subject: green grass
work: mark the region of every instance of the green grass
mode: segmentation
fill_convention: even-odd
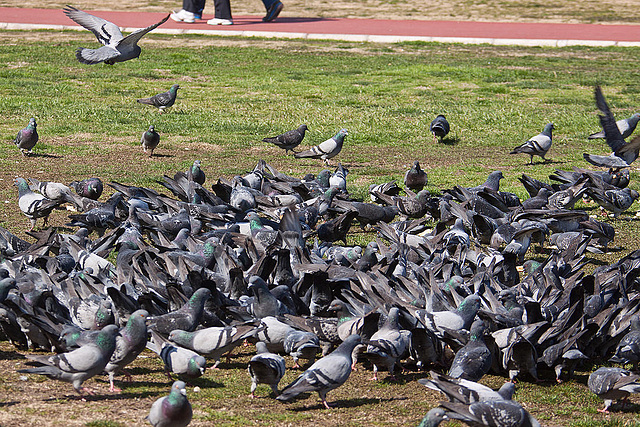
[[[586,136],[599,128],[593,97],[593,86],[600,83],[616,117],[627,117],[638,110],[638,79],[640,72],[640,49],[600,48],[527,48],[406,43],[394,45],[312,41],[269,42],[249,39],[149,35],[143,42],[143,57],[123,64],[87,66],[75,61],[74,48],[96,44],[87,32],[0,32],[0,104],[0,136],[5,143],[0,145],[0,224],[21,235],[28,223],[17,207],[13,177],[20,176],[65,182],[89,176],[161,189],[155,181],[200,160],[211,182],[250,170],[262,157],[281,171],[298,177],[324,168],[320,161],[295,159],[260,140],[306,123],[310,128],[302,148],[321,142],[344,126],[350,133],[338,160],[349,168],[349,192],[364,199],[367,185],[393,179],[400,180],[416,158],[429,175],[429,190],[435,193],[456,184],[469,185],[481,183],[492,170],[504,171],[503,189],[526,195],[517,178],[522,172],[544,180],[555,168],[588,167],[581,155],[586,151],[601,154],[608,152],[603,141],[586,141]],[[282,405],[268,398],[249,401],[245,354],[235,362],[192,383],[202,388],[201,393],[190,393],[200,425],[285,425],[316,425],[320,421],[333,425],[414,425],[440,397],[421,388],[409,376],[403,385],[368,383],[369,372],[357,372],[349,383],[329,396],[342,407],[330,413],[320,410],[315,396],[292,405]],[[519,383],[517,396],[538,419],[551,425],[637,425],[634,412],[613,413],[609,419],[594,411],[601,403],[585,389],[585,373],[579,379],[559,386]],[[126,396],[134,400],[136,412],[124,423],[141,422],[151,402],[168,389],[155,359],[147,359],[134,369],[135,382],[125,389]],[[509,156],[510,149],[539,132],[549,120],[557,124],[548,164],[527,165],[527,156]],[[612,220],[618,231],[616,243],[621,249],[602,258],[609,262],[638,247],[637,205],[622,219]],[[37,117],[41,141],[35,150],[37,156],[23,158],[11,142],[17,130],[25,126],[31,116]],[[151,108],[134,101],[168,89],[174,82],[181,85],[176,105],[162,116]],[[435,144],[428,130],[429,122],[439,113],[445,113],[453,126],[447,144]],[[153,123],[163,138],[154,158],[145,158],[139,145],[140,133]],[[111,409],[108,402],[91,402],[98,419],[87,425],[110,426],[121,422],[102,419]],[[12,373],[8,380],[20,390],[51,383],[30,378],[26,386]],[[57,213],[52,222],[59,226],[67,222],[66,213]],[[2,381],[2,397],[11,398],[11,386]],[[365,243],[368,235],[349,236],[353,242]],[[497,388],[503,378],[489,377],[486,381]],[[27,419],[41,412],[26,408],[22,413]],[[52,396],[72,392],[64,384]],[[632,187],[637,189],[637,171],[632,170]],[[63,399],[56,407],[67,403],[78,411],[77,404]],[[289,372],[283,384],[297,375]],[[20,411],[8,405],[3,412]]]

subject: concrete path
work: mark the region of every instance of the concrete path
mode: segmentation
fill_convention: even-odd
[[[192,24],[180,23],[169,20],[153,32],[168,34],[203,34],[279,38],[325,39],[392,43],[405,41],[450,42],[479,44],[545,46],[568,46],[577,45],[600,46],[640,46],[640,25],[557,24],[551,23],[509,23],[450,21],[387,20],[359,19],[301,18],[282,16],[272,23],[263,23],[260,16],[235,16],[233,26],[211,26],[206,24],[206,19],[213,17],[205,14],[205,19]],[[0,8],[0,29],[82,29],[57,9]],[[145,27],[162,19],[163,13],[137,12],[88,11],[117,24],[126,32]]]

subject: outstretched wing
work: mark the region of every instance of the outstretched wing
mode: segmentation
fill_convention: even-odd
[[[120,40],[119,45],[132,45],[130,46],[136,45],[139,40],[146,34],[162,24],[167,21],[170,15],[168,15],[157,23],[143,29],[137,30]]]
[[[67,5],[63,10],[66,15],[75,22],[94,33],[98,41],[104,45],[115,45],[123,39],[122,34],[118,26],[102,18],[97,17],[88,13]]]

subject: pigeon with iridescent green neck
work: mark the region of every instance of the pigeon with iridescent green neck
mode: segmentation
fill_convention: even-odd
[[[35,355],[27,355],[27,358],[46,366],[17,370],[22,373],[45,375],[50,378],[71,383],[79,394],[84,393],[95,394],[90,390],[81,386],[84,381],[102,372],[109,361],[116,347],[115,339],[119,329],[114,325],[108,325],[99,332],[94,339],[84,342],[81,347],[70,352],[51,356]]]
[[[178,329],[186,331],[194,331],[201,321],[204,310],[204,305],[211,295],[211,291],[206,288],[201,288],[194,292],[190,299],[184,306],[177,310],[163,315],[151,317],[147,318],[147,324],[149,328],[160,334],[167,336],[174,330]]]
[[[174,103],[176,99],[177,93],[179,86],[178,84],[174,84],[167,92],[160,93],[149,98],[137,99],[137,102],[144,104],[156,106],[159,109],[160,113],[164,112],[164,109],[171,107]]]
[[[169,396],[158,398],[151,406],[150,412],[146,419],[153,427],[185,427],[191,422],[192,416],[192,407],[186,396],[186,384],[182,381],[177,381],[173,383]]]
[[[328,165],[328,160],[339,154],[342,149],[345,137],[349,134],[346,129],[341,129],[336,135],[331,138],[308,150],[294,154],[295,158],[312,158],[321,159]]]
[[[19,131],[14,141],[16,145],[20,150],[23,156],[27,156],[27,153],[31,153],[33,148],[38,141],[39,137],[37,131],[37,124],[35,118],[31,118],[27,126]]]
[[[457,352],[451,365],[448,375],[453,378],[460,378],[477,382],[488,372],[492,364],[492,356],[483,339],[485,327],[481,320],[476,320],[471,327],[469,342]]]
[[[152,330],[151,333],[151,341],[146,344],[147,348],[159,355],[163,362],[165,367],[165,372],[170,379],[172,379],[171,374],[193,378],[197,378],[203,375],[206,369],[206,358],[191,350],[171,343]]]
[[[546,162],[545,156],[551,147],[552,143],[552,132],[554,128],[554,123],[547,123],[541,133],[531,138],[527,141],[514,149],[510,154],[516,154],[521,153],[530,155],[530,164],[533,164],[533,155],[539,156]]]
[[[58,201],[53,201],[40,194],[35,193],[30,189],[26,180],[22,178],[15,178],[15,184],[18,189],[18,204],[23,214],[29,218],[31,225],[30,232],[35,228],[36,220],[39,218],[44,218],[43,226],[46,226],[50,212],[62,202]]]
[[[125,326],[121,328],[119,334],[116,338],[116,347],[108,363],[104,369],[109,375],[110,387],[110,391],[117,392],[122,391],[114,386],[114,377],[116,373],[122,371],[130,381],[131,375],[124,371],[124,367],[134,361],[141,352],[146,348],[147,338],[147,331],[146,320],[149,313],[145,310],[138,310],[131,314]]]
[[[429,312],[426,310],[417,310],[415,315],[420,322],[428,329],[437,334],[441,335],[448,329],[457,331],[463,329],[469,329],[480,307],[481,301],[479,295],[473,294],[465,298],[460,304],[456,311],[449,311]]]
[[[89,178],[79,181],[73,181],[70,185],[76,192],[79,196],[87,198],[93,200],[97,200],[101,195],[103,191],[104,187],[102,181],[98,178]]]
[[[446,412],[441,407],[437,407],[430,410],[424,417],[418,427],[435,427],[439,426],[441,422],[447,419]]]
[[[149,157],[153,157],[153,152],[158,145],[160,140],[160,137],[152,124],[148,129],[148,130],[142,133],[141,142],[142,147],[144,152],[146,153],[148,152]]]

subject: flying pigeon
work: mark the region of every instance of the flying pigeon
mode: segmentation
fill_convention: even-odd
[[[150,105],[154,106],[158,108],[160,113],[163,113],[165,109],[171,107],[174,103],[176,99],[177,92],[179,85],[174,83],[168,91],[160,93],[151,97],[147,98],[137,99],[137,102],[144,104]]]
[[[428,181],[426,172],[423,171],[420,167],[419,161],[416,160],[411,168],[405,173],[404,180],[404,185],[414,192],[418,192],[422,190],[426,186]]]
[[[328,160],[336,156],[341,150],[343,145],[344,139],[348,134],[347,129],[341,129],[335,136],[306,151],[299,152],[295,154],[295,158],[320,158],[328,165]]]
[[[289,151],[293,151],[302,141],[308,128],[306,124],[302,124],[296,129],[288,131],[284,133],[274,137],[267,137],[263,139],[263,142],[271,143],[281,148],[286,150],[285,153],[286,155]]]
[[[600,87],[596,86],[594,92],[595,93],[596,105],[602,114],[598,116],[605,136],[605,140],[607,144],[613,151],[612,155],[607,156],[591,155],[585,152],[583,155],[588,162],[597,166],[619,169],[627,167],[638,158],[640,147],[640,137],[636,137],[627,144],[618,127],[607,103]]]
[[[509,154],[518,154],[520,153],[529,154],[531,159],[529,164],[533,164],[533,156],[536,155],[541,157],[546,162],[545,156],[551,147],[552,143],[552,131],[554,128],[554,123],[547,123],[541,133],[531,138],[521,145],[513,149]]]
[[[18,372],[44,375],[56,379],[71,383],[81,396],[83,392],[94,394],[91,390],[81,387],[84,381],[102,372],[109,361],[116,347],[116,337],[119,329],[114,325],[107,325],[91,340],[86,341],[80,348],[67,353],[57,354],[52,356],[26,355],[29,359],[46,366],[18,370]]]
[[[142,133],[141,142],[142,147],[144,152],[146,153],[148,152],[149,157],[152,157],[154,149],[158,146],[160,140],[160,136],[155,130],[153,125],[151,125],[148,130]]]
[[[590,390],[600,398],[604,400],[605,407],[597,411],[607,413],[614,400],[624,399],[631,393],[640,393],[640,382],[638,382],[639,376],[621,368],[609,367],[601,367],[590,375],[587,384]]]
[[[192,407],[186,396],[186,384],[182,381],[176,381],[173,384],[169,395],[158,399],[152,404],[149,415],[145,418],[153,427],[185,427],[191,422],[192,416]]]
[[[61,202],[51,200],[40,194],[35,193],[30,189],[26,180],[22,178],[15,178],[15,184],[18,189],[18,204],[22,212],[30,219],[31,225],[30,232],[35,228],[37,218],[44,218],[44,222],[43,226],[47,225],[48,217],[53,209],[58,206]]]
[[[83,27],[91,31],[104,46],[97,49],[78,48],[76,51],[76,57],[81,63],[90,64],[96,64],[102,62],[111,65],[117,62],[122,62],[136,58],[140,55],[141,50],[137,43],[143,36],[168,20],[169,14],[159,22],[146,28],[135,31],[124,38],[118,26],[102,18],[95,16],[71,6],[67,5],[63,10],[68,17]]]
[[[326,402],[326,394],[330,391],[344,384],[351,374],[352,368],[352,353],[355,347],[359,345],[361,340],[359,335],[351,335],[335,350],[331,353],[317,361],[294,381],[283,389],[277,400],[286,402],[291,400],[302,393],[316,391],[326,408],[330,410],[331,406]]]
[[[636,113],[627,119],[617,120],[616,125],[623,138],[626,138],[631,135],[634,131],[637,125],[640,120],[640,113]],[[605,138],[605,134],[604,130],[599,132],[594,133],[588,136],[588,139],[600,139]]]
[[[35,118],[30,118],[28,125],[24,128],[19,131],[14,141],[16,145],[20,150],[24,157],[27,153],[31,153],[33,148],[38,141],[39,137],[37,131],[37,124]]]
[[[444,115],[438,115],[430,124],[430,131],[434,137],[434,142],[437,142],[437,138],[440,138],[440,142],[442,142],[443,138],[450,132],[450,127],[449,123]]]
[[[257,354],[250,359],[248,366],[248,370],[252,380],[250,397],[254,399],[257,386],[259,383],[268,384],[276,395],[279,395],[278,385],[285,372],[285,359],[281,356],[277,354],[269,352],[264,342],[258,342],[256,345]]]

